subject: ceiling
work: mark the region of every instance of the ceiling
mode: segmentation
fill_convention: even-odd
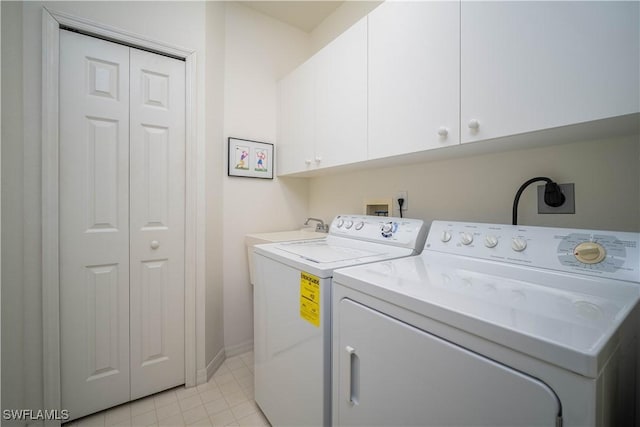
[[[304,0],[302,1],[241,1],[241,3],[265,14],[271,17],[289,24],[298,28],[306,32],[310,32],[314,29],[329,15],[345,1],[338,1],[328,0],[322,1]]]

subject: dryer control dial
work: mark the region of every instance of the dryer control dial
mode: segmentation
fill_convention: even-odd
[[[462,232],[460,235],[460,242],[464,245],[470,245],[473,241],[473,235],[470,233],[466,232]]]
[[[441,235],[440,240],[445,243],[450,241],[452,237],[451,232],[444,230]]]
[[[343,219],[339,219],[337,222],[336,226],[339,228],[340,228],[344,225],[344,221]]]
[[[487,235],[485,238],[484,243],[487,248],[493,248],[497,246],[498,242],[498,240],[496,236],[492,235]]]
[[[345,223],[345,227],[346,229],[350,229],[353,225],[353,221],[349,220],[348,219]]]
[[[606,250],[603,246],[598,243],[594,242],[582,242],[575,247],[574,252],[576,259],[582,263],[587,264],[596,264],[601,262],[606,256]]]
[[[518,237],[513,237],[511,246],[513,250],[517,252],[521,252],[525,250],[527,246],[527,243],[525,239]]]
[[[365,222],[361,221],[357,223],[355,227],[356,230],[360,230],[364,227],[364,223]]]

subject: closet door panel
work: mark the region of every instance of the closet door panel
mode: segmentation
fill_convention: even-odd
[[[131,193],[131,283],[130,287],[131,307],[131,398],[134,399],[184,383],[184,236],[185,186],[185,62],[131,48],[131,125],[130,129]]]
[[[129,110],[129,48],[101,40],[65,31],[60,31],[60,230],[60,277],[61,403],[74,419],[129,400]]]

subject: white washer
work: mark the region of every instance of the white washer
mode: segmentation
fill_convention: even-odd
[[[333,220],[327,238],[322,240],[268,244],[255,246],[254,327],[255,383],[255,399],[272,425],[282,426],[327,425],[331,424],[331,312],[332,276],[336,268],[404,257],[420,253],[424,245],[427,230],[423,220],[353,215],[340,215]]]
[[[422,255],[343,269],[334,274],[333,315],[333,424],[356,425],[556,426],[637,425],[635,416],[637,395],[636,372],[640,370],[637,343],[640,290],[640,234],[634,233],[433,221]]]

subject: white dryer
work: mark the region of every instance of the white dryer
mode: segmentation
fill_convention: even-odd
[[[423,220],[354,215],[339,215],[333,220],[327,238],[320,240],[256,245],[254,251],[254,320],[255,400],[272,425],[282,426],[331,425],[331,308],[332,280],[334,269],[414,255],[421,252],[425,242],[427,230]]]
[[[640,293],[640,234],[634,233],[434,221],[422,255],[343,269],[334,274],[333,315],[333,421],[334,425],[454,426],[607,426],[636,425],[639,305]]]

